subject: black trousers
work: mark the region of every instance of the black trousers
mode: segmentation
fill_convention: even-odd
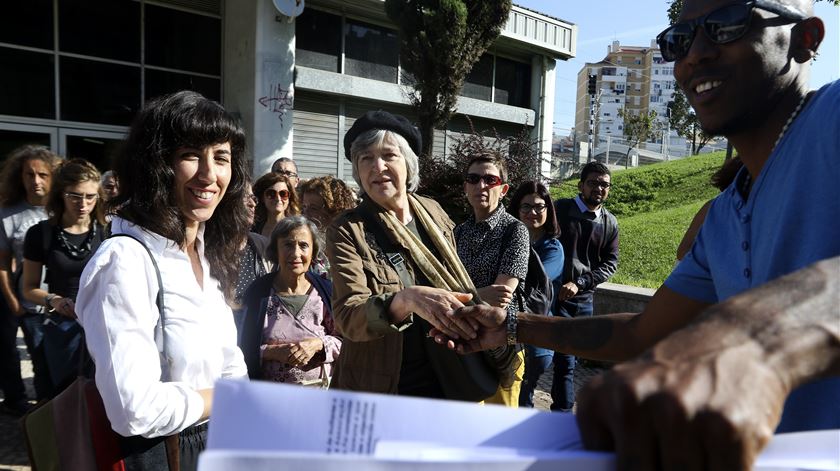
[[[197,470],[198,459],[199,453],[205,449],[207,440],[208,423],[193,426],[179,433],[179,454],[180,470],[169,469],[165,437],[149,439],[141,437],[129,437],[124,439],[122,445],[127,457],[124,461],[126,471],[161,471],[165,470],[174,471],[193,471]]]
[[[10,311],[4,298],[0,295],[0,388],[3,392],[5,400],[12,404],[26,399],[20,364],[20,358],[16,343],[17,332],[19,325],[19,319]]]

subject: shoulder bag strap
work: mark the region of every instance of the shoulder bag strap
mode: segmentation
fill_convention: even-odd
[[[357,206],[356,209],[364,221],[366,226],[368,226],[376,241],[385,254],[388,261],[396,271],[405,289],[406,288],[414,285],[414,281],[407,269],[405,259],[386,235],[384,229],[381,224],[377,219],[376,215],[371,213],[361,206]]]
[[[112,234],[110,238],[119,237],[127,237],[135,240],[145,249],[152,263],[155,270],[158,284],[158,291],[156,301],[159,313],[159,320],[156,327],[159,331],[161,336],[162,352],[166,369],[162,369],[162,376],[161,380],[165,382],[169,381],[168,354],[166,338],[164,326],[165,324],[165,308],[163,292],[163,284],[161,274],[155,258],[145,243],[138,238],[128,234],[121,233],[119,234]]]

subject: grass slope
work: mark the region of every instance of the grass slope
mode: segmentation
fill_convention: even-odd
[[[618,219],[620,231],[620,246],[619,269],[610,282],[653,288],[659,287],[670,272],[675,260],[676,249],[689,223],[704,202],[716,196],[719,191],[709,183],[709,178],[722,164],[725,156],[723,151],[671,162],[656,164],[633,169],[614,171],[612,177],[613,186],[606,206]],[[551,191],[553,198],[568,198],[576,195],[578,178],[566,181]]]

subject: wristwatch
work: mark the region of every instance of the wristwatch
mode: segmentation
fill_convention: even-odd
[[[54,298],[58,297],[58,295],[49,293],[45,296],[44,300],[44,304],[47,310],[47,312],[51,312],[56,311],[54,310],[56,309],[51,306],[51,302]]]
[[[582,291],[586,285],[586,280],[582,277],[578,277],[574,282],[576,286],[577,286],[579,291]]]
[[[509,312],[506,321],[506,335],[507,345],[516,345],[518,342],[518,334],[517,330],[518,326],[517,313],[513,311]]]

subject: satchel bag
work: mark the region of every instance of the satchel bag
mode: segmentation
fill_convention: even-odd
[[[126,470],[125,459],[132,454],[138,437],[123,437],[114,431],[106,415],[102,399],[93,380],[80,374],[74,382],[53,399],[41,404],[24,416],[21,422],[32,468],[36,471],[55,470]],[[137,240],[147,252],[155,269],[159,288],[156,302],[159,312],[159,321],[156,328],[160,330],[163,358],[167,358],[166,341],[163,328],[165,319],[162,280],[157,263],[146,245],[135,237],[125,234],[115,234]],[[178,435],[164,438],[167,458],[170,470],[178,470]],[[86,354],[82,354],[81,366],[85,364]]]

